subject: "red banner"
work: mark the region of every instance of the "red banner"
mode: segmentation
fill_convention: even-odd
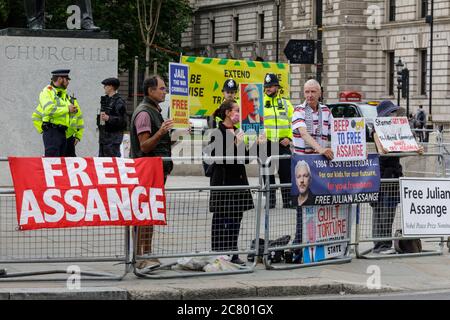
[[[9,157],[9,164],[12,175],[16,197],[17,218],[20,230],[29,230],[45,228],[62,228],[88,226],[123,226],[166,225],[166,204],[164,188],[164,178],[161,158],[140,158],[136,159],[114,158],[60,158],[56,157],[38,158],[25,158]]]

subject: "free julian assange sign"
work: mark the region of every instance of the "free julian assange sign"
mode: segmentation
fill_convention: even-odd
[[[403,223],[403,235],[408,236],[443,236],[450,235],[450,179],[409,178],[400,178],[400,190],[401,204]]]

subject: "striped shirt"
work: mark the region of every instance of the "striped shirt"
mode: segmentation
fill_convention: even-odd
[[[295,107],[292,122],[294,152],[300,154],[307,154],[316,153],[314,149],[310,145],[306,144],[304,140],[301,136],[299,128],[303,127],[307,129],[308,133],[318,142],[321,147],[327,147],[328,143],[328,137],[331,131],[332,115],[328,107],[324,105],[319,105],[322,115],[322,120],[321,131],[320,133],[319,116],[319,112],[314,112],[310,106],[305,103]],[[307,119],[307,114],[312,115],[312,119]]]

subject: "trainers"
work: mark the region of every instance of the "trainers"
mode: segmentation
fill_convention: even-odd
[[[378,253],[383,255],[387,255],[394,254],[396,253],[395,249],[391,248],[382,248]]]
[[[135,265],[137,269],[151,268],[155,268],[161,265],[161,262],[156,258],[152,258],[150,259],[143,260],[136,262],[136,264]]]

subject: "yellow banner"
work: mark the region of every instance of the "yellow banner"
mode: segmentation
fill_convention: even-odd
[[[238,83],[263,83],[266,73],[273,73],[277,75],[279,79],[281,87],[281,94],[288,99],[290,95],[289,73],[290,69],[288,64],[282,63],[274,63],[254,61],[213,58],[183,56],[180,62],[189,66],[189,91],[190,99],[189,99],[191,115],[198,115],[209,116],[219,107],[223,99],[222,89],[224,83],[227,79],[232,78]]]

